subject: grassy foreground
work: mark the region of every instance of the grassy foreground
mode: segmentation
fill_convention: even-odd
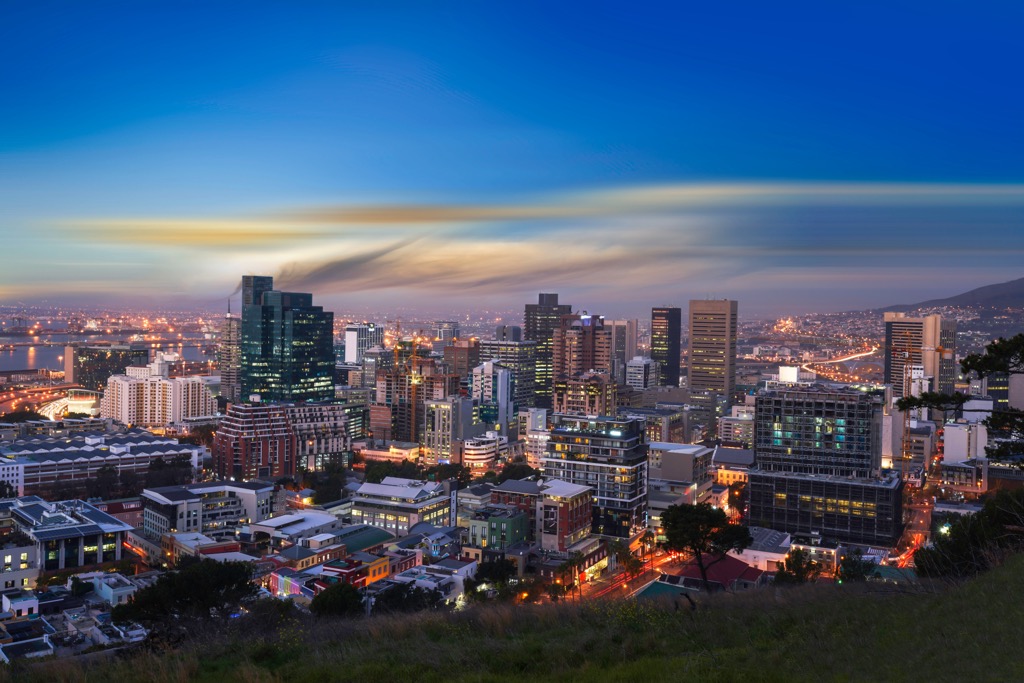
[[[133,682],[234,681],[360,681],[364,682],[463,681],[755,681],[1024,681],[1024,652],[1021,637],[1024,615],[1024,557],[1017,556],[1005,566],[964,585],[935,593],[876,593],[865,587],[810,587],[779,589],[709,599],[694,613],[684,605],[610,601],[580,605],[566,604],[529,608],[488,605],[451,615],[432,614],[364,620],[323,620],[289,617],[239,625],[237,630],[195,634],[195,641],[168,652],[145,652],[125,660],[43,662],[14,669],[0,668],[0,682],[68,681]]]

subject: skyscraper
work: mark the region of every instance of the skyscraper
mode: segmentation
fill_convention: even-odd
[[[232,317],[229,313],[222,322],[217,345],[217,366],[221,379],[220,395],[233,404],[242,400],[240,376],[241,364],[241,320],[237,317]]]
[[[905,376],[906,366],[922,366],[925,377],[932,377],[932,389],[942,393],[953,393],[958,365],[955,360],[956,322],[952,320],[944,320],[940,315],[932,315],[921,318],[911,318],[900,312],[886,312],[884,316],[885,330],[885,383],[893,386],[893,397],[902,397],[905,391],[904,382],[909,379],[909,373]]]
[[[604,320],[604,327],[611,335],[612,365],[612,375],[617,382],[622,383],[625,378],[625,368],[628,362],[637,355],[639,325],[637,319],[628,319],[624,320]]]
[[[536,364],[536,342],[511,340],[500,337],[496,340],[480,340],[480,362],[494,361],[509,369],[513,374],[515,381],[515,404],[517,409],[533,407],[536,399],[535,388]]]
[[[535,406],[550,408],[552,398],[551,394],[552,384],[552,341],[555,329],[559,327],[562,315],[571,314],[571,306],[558,303],[558,293],[540,293],[537,304],[527,304],[525,308],[524,321],[524,338],[537,343],[535,386],[536,395]]]
[[[660,369],[660,384],[667,386],[678,387],[680,378],[681,326],[681,309],[674,307],[656,307],[652,309],[651,322],[651,358],[659,363]],[[635,354],[626,357],[631,359]]]
[[[282,292],[272,289],[272,278],[247,275],[243,280],[243,301],[253,300],[243,304],[241,329],[242,343],[241,373],[242,399],[258,394],[263,402],[280,401],[311,401],[332,399],[334,395],[333,375],[335,363],[333,344],[333,314],[313,305],[311,294]]]
[[[738,302],[733,300],[690,300],[689,305],[689,368],[688,389],[696,402],[709,409],[714,406],[714,395],[722,395],[729,403],[735,390],[735,367],[736,359]]]

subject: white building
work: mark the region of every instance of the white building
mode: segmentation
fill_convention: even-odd
[[[158,427],[181,423],[186,420],[217,415],[216,395],[219,391],[220,378],[212,376],[167,377],[167,360],[159,358],[148,366],[127,368],[128,374],[111,376],[108,380],[106,390],[100,404],[100,417],[113,419],[124,424],[151,427]]]
[[[660,363],[652,359],[639,356],[635,356],[626,363],[625,374],[625,384],[637,390],[642,390],[652,386],[658,385],[660,372]]]
[[[465,440],[462,444],[462,464],[474,471],[485,471],[495,469],[499,460],[505,453],[508,447],[508,438],[494,431],[488,431],[484,435]]]
[[[358,524],[367,524],[387,531],[400,537],[408,534],[411,527],[421,522],[427,522],[435,526],[446,526],[454,521],[454,503],[445,484],[392,477],[385,477],[381,483],[364,483],[353,493],[352,522]]]
[[[944,434],[943,463],[960,463],[977,458],[985,458],[985,449],[988,443],[987,427],[982,423],[978,422],[955,421],[944,424]]]
[[[521,414],[526,413],[525,428],[521,430],[521,437],[525,435],[526,447],[526,459],[529,466],[539,470],[542,466],[542,458],[546,457],[548,442],[550,438],[550,431],[548,427],[548,410],[540,408],[531,408]]]
[[[345,335],[345,363],[352,364],[358,364],[362,362],[363,355],[366,350],[375,346],[381,346],[384,342],[384,328],[369,322],[353,323],[346,326]]]

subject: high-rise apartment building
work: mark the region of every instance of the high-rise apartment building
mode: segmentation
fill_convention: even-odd
[[[679,387],[680,373],[681,333],[681,309],[676,307],[654,307],[651,313],[651,358],[659,363],[660,369],[660,385]]]
[[[361,323],[351,323],[346,326],[345,333],[345,362],[349,364],[357,364],[362,363],[364,354],[367,350],[376,346],[382,346],[384,342],[384,328],[371,322],[363,322]]]
[[[593,490],[593,533],[613,537],[626,538],[636,535],[647,526],[647,446],[644,440],[644,425],[641,420],[554,415],[547,453],[542,462],[545,477],[589,487]]]
[[[442,399],[429,400],[424,403],[424,428],[423,451],[424,463],[428,466],[456,462],[459,455],[459,443],[468,439],[484,433],[485,425],[480,422],[478,410],[473,399],[466,397],[450,396]]]
[[[313,401],[333,399],[334,392],[333,314],[313,305],[311,294],[283,292],[266,288],[272,286],[272,278],[247,276],[243,280],[243,301],[254,301],[243,305],[241,330],[242,336],[241,379],[243,400],[257,394],[262,401]]]
[[[612,376],[612,335],[604,326],[604,320],[602,316],[583,314],[562,316],[559,327],[554,331],[552,342],[552,363],[553,381],[570,378],[586,372],[598,372]]]
[[[370,428],[375,438],[389,441],[422,442],[424,425],[424,405],[426,401],[439,400],[458,394],[460,379],[458,375],[446,372],[432,359],[414,358],[412,364],[389,368],[378,371],[376,382],[376,399],[370,407]]]
[[[909,383],[908,366],[922,366],[925,376],[931,377],[933,390],[943,393],[953,393],[958,368],[955,359],[956,331],[956,321],[943,319],[940,315],[932,315],[921,318],[912,318],[898,312],[886,312],[884,316],[885,330],[885,383],[893,386],[893,397],[902,397],[909,387],[904,387],[905,380]]]
[[[509,369],[515,381],[515,404],[517,409],[533,407],[536,398],[535,391],[537,342],[498,338],[494,340],[480,340],[480,362],[496,362]]]
[[[124,375],[113,375],[108,380],[100,408],[100,417],[113,419],[127,425],[147,427],[162,427],[185,424],[188,420],[217,416],[217,402],[212,389],[216,377],[205,377],[201,376],[168,378],[164,376],[132,377]]]
[[[896,473],[881,473],[883,396],[853,390],[813,386],[769,391],[758,396],[755,405],[755,467],[749,471],[749,519],[754,524],[792,533],[820,533],[823,537],[842,542],[889,546],[895,543],[902,531],[902,482]]]
[[[560,325],[562,316],[571,314],[571,305],[558,303],[558,293],[540,293],[537,304],[527,304],[525,308],[524,321],[524,339],[537,343],[536,356],[536,399],[534,403],[538,407],[550,408],[552,398],[551,394],[553,374],[553,340],[554,332]]]
[[[695,402],[709,409],[714,405],[713,395],[724,396],[728,404],[735,390],[735,376],[737,337],[738,302],[733,300],[691,300],[689,304],[689,355],[688,388]]]
[[[553,412],[575,415],[604,416],[614,415],[616,411],[618,391],[618,386],[608,374],[594,372],[586,372],[570,377],[556,378],[553,387]]]
[[[220,393],[228,402],[235,403],[242,400],[240,375],[241,369],[241,319],[228,314],[222,322],[219,334],[217,348],[217,366],[221,381],[221,388]]]

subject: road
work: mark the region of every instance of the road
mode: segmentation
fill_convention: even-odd
[[[900,554],[897,559],[898,566],[903,567],[912,566],[913,553],[930,542],[931,528],[931,520],[934,504],[929,497],[922,501],[911,503],[906,506],[910,513],[907,525],[897,547]]]
[[[676,568],[684,564],[686,560],[681,556],[674,554],[666,554],[659,557],[654,557],[644,563],[645,571],[639,575],[627,579],[621,571],[584,584],[582,588],[582,596],[586,599],[621,596],[626,597],[633,595],[668,569]]]
[[[67,390],[81,387],[76,384],[62,384],[53,386],[41,387],[33,387],[24,389],[8,390],[0,393],[0,415],[27,409],[35,409],[35,407],[67,396]]]

